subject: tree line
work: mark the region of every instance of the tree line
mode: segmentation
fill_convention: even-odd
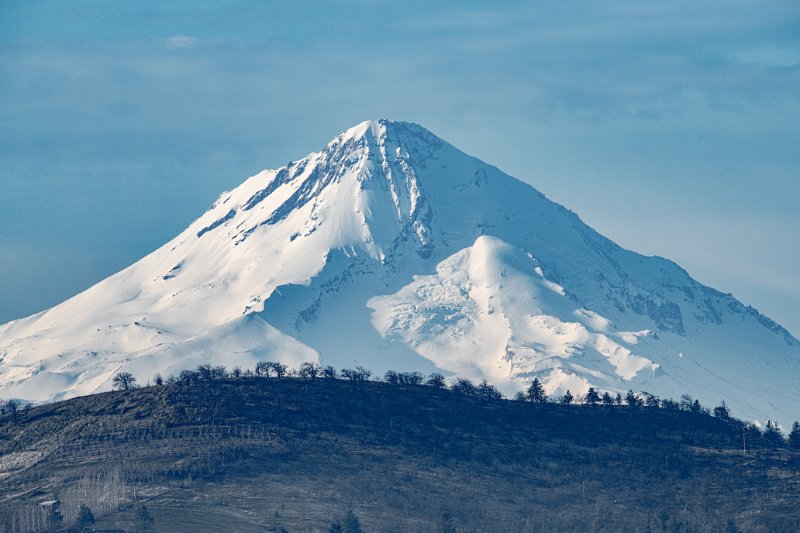
[[[166,378],[157,373],[146,386],[218,380],[222,379],[255,378],[335,379],[353,382],[378,381],[392,385],[411,386],[424,386],[440,389],[448,389],[459,394],[491,401],[507,400],[499,389],[484,379],[477,384],[466,378],[456,377],[448,381],[442,373],[434,372],[426,376],[419,372],[402,372],[389,370],[381,377],[373,378],[372,370],[359,366],[338,370],[332,366],[324,366],[311,362],[303,363],[295,370],[282,363],[274,361],[259,361],[253,369],[243,369],[238,366],[229,371],[225,366],[199,365],[195,370],[183,370],[177,376],[171,375]],[[592,407],[656,408],[705,414],[723,421],[741,430],[745,440],[749,434],[752,440],[762,438],[765,442],[776,445],[787,445],[800,450],[800,422],[795,421],[785,437],[778,422],[769,420],[763,429],[733,417],[724,401],[711,410],[686,393],[679,400],[663,399],[645,391],[636,393],[630,388],[624,396],[620,392],[600,391],[591,386],[585,394],[572,394],[568,389],[563,395],[551,396],[546,393],[544,385],[538,378],[533,378],[525,391],[517,392],[512,401],[539,404],[582,405]],[[113,389],[126,390],[137,387],[137,379],[129,372],[119,372],[112,379]]]

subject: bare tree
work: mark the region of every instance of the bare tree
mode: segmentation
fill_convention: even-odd
[[[458,378],[453,383],[450,388],[454,391],[462,394],[469,395],[475,395],[477,391],[475,386],[469,379],[463,378]]]
[[[260,377],[264,376],[265,377],[269,377],[271,366],[274,363],[262,361],[258,361],[256,365],[255,370],[255,374]]]
[[[481,397],[485,399],[492,400],[498,400],[503,399],[503,396],[497,388],[490,384],[484,379],[483,379],[477,388],[477,394]]]
[[[308,379],[315,379],[320,376],[321,372],[320,366],[314,363],[308,362],[302,364],[300,368],[298,373],[300,377]]]
[[[287,372],[287,366],[278,362],[273,362],[269,364],[271,370],[275,372],[277,378],[282,378]]]
[[[423,381],[424,377],[421,373],[415,371],[413,372],[404,372],[399,374],[399,380],[401,384],[410,385],[421,385]]]
[[[445,380],[444,376],[441,374],[433,371],[425,382],[426,385],[436,388],[446,388]]]
[[[113,388],[119,390],[128,390],[134,388],[136,383],[136,379],[131,373],[127,372],[119,372],[113,377],[112,382]]]

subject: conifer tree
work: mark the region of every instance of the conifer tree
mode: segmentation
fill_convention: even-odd
[[[614,400],[608,392],[604,392],[602,396],[601,400],[604,405],[609,406],[613,404]]]
[[[590,387],[586,395],[585,402],[592,406],[598,405],[596,404],[600,402],[600,396],[593,387]]]
[[[724,400],[723,400],[720,405],[713,409],[713,415],[717,418],[724,420],[728,420],[730,417],[730,413],[728,408]]]
[[[789,444],[792,448],[796,449],[800,449],[800,422],[795,421],[792,426],[789,436]]]
[[[560,402],[565,405],[568,405],[572,403],[574,399],[574,397],[568,389],[561,399]]]
[[[773,423],[771,420],[768,420],[763,435],[764,439],[769,443],[773,445],[779,445],[785,442],[777,421]]]
[[[639,405],[639,400],[631,389],[630,388],[627,394],[626,393],[625,401],[629,407],[635,407]]]
[[[545,403],[547,400],[547,396],[541,383],[538,378],[534,378],[527,390],[527,394],[528,398],[531,402],[538,403]]]

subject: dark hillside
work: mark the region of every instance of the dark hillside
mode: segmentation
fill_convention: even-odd
[[[443,511],[450,514],[457,531],[800,531],[800,453],[750,434],[744,454],[742,428],[701,412],[626,406],[572,406],[482,399],[432,387],[320,379],[237,378],[174,384],[94,395],[34,408],[0,420],[0,532],[73,525],[82,502],[92,508],[98,529],[142,530],[149,523],[138,516],[144,503],[157,531],[327,531],[333,518],[353,509],[365,531],[438,531]],[[59,499],[63,523],[47,523],[54,513],[39,503]]]

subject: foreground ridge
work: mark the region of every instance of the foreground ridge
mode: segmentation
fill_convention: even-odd
[[[7,532],[38,519],[46,530],[51,511],[38,503],[58,500],[65,529],[77,521],[81,504],[90,508],[98,522],[96,528],[135,530],[142,503],[159,530],[190,531],[199,518],[207,530],[222,526],[237,530],[326,529],[332,517],[353,510],[367,531],[433,530],[446,512],[455,526],[486,531],[588,531],[602,525],[612,530],[688,531],[701,529],[754,531],[793,530],[800,524],[796,507],[799,452],[746,425],[747,450],[742,450],[742,434],[734,421],[694,410],[511,401],[425,385],[369,381],[360,369],[353,369],[346,379],[281,377],[225,377],[205,368],[189,372],[175,383],[112,392],[31,408],[15,421],[6,415],[0,418],[0,455],[3,459],[0,491],[9,496],[0,501],[0,522]]]

